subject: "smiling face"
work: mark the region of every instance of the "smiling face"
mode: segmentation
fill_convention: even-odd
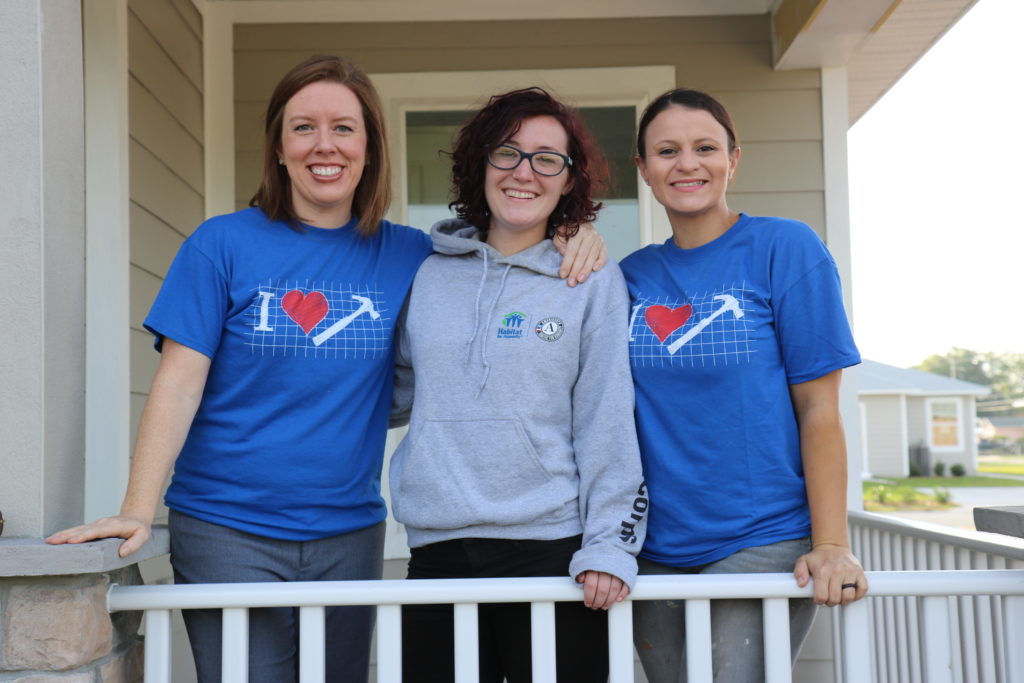
[[[729,214],[725,196],[728,184],[738,163],[740,154],[739,147],[730,151],[727,131],[708,111],[673,105],[657,115],[650,123],[644,135],[644,158],[637,157],[637,164],[644,179],[650,186],[655,197],[666,209],[670,218],[694,218],[710,214]]]
[[[528,160],[524,159],[514,170],[501,170],[487,164],[485,178],[485,197],[491,214],[488,242],[514,243],[517,251],[538,243],[546,237],[548,220],[561,198],[570,188],[570,168],[555,176],[546,176],[535,173]],[[568,134],[561,124],[552,116],[537,116],[524,119],[518,131],[502,142],[527,153],[545,150],[568,155]]]
[[[317,81],[299,90],[285,105],[282,120],[281,142],[278,152],[286,167],[290,179],[292,205],[296,215],[307,224],[322,228],[337,228],[350,221],[353,199],[366,162],[367,137],[361,103],[353,91],[344,85],[329,81]]]

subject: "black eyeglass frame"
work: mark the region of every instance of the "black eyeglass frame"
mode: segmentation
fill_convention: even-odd
[[[487,153],[487,161],[493,167],[500,170],[515,170],[524,160],[528,160],[532,170],[538,174],[547,177],[556,177],[569,168],[573,166],[573,161],[569,156],[550,150],[541,150],[530,153],[525,152],[509,144],[501,144],[490,149]],[[549,174],[537,169],[533,162],[533,157],[538,155],[553,155],[561,158],[565,163],[559,171],[553,174]],[[491,155],[504,147],[512,150],[519,154],[519,158],[515,165],[508,167],[499,166],[492,160]]]

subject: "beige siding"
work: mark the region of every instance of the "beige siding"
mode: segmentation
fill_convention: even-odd
[[[142,322],[182,241],[203,219],[204,170],[203,165],[202,27],[200,15],[189,0],[129,0],[128,34],[129,68],[130,187],[131,196],[130,217],[130,378],[132,429],[132,442],[159,356],[152,350],[152,336],[142,328]]]
[[[867,448],[868,458],[867,469],[875,475],[903,477],[908,475],[908,455],[902,431],[902,408],[899,396],[866,396],[861,398],[865,406]]]
[[[908,444],[913,445],[919,442],[928,443],[928,436],[926,426],[926,418],[925,399],[920,397],[907,398],[907,418]]]
[[[761,214],[791,216],[810,223],[824,237],[824,206],[820,77],[817,70],[775,71],[771,68],[770,25],[766,16],[506,22],[499,31],[494,22],[247,25],[234,26],[235,53],[236,205],[245,205],[255,188],[262,140],[260,116],[274,84],[292,65],[314,53],[342,54],[352,58],[370,73],[382,73],[668,65],[675,66],[678,84],[708,90],[720,97],[735,117],[744,152],[730,204],[736,209]]]

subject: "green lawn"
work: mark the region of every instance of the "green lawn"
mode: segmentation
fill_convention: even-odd
[[[981,472],[995,474],[1001,474],[1024,475],[1024,464],[1004,463],[984,463],[979,465],[978,470]]]
[[[947,488],[964,487],[990,487],[1013,486],[1024,486],[1024,480],[1011,479],[983,476],[969,476],[957,477],[948,476],[944,477],[921,477],[899,478],[879,478],[874,482],[895,486],[909,486],[915,488],[924,488],[943,487]],[[864,482],[865,487],[872,485],[871,482]]]
[[[883,512],[919,510],[938,510],[947,509],[954,506],[949,493],[949,488],[972,487],[1024,486],[1024,480],[985,476],[971,476],[957,477],[947,476],[942,477],[879,478],[862,482],[863,496],[865,510],[876,512]],[[982,471],[993,471],[986,468],[1021,468],[1019,473],[1024,474],[1024,462],[985,463],[978,468]],[[997,473],[1014,474],[1018,472],[1013,469],[999,469]]]

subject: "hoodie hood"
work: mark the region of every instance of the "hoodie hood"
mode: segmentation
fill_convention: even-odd
[[[560,278],[559,273],[562,257],[555,247],[551,239],[546,239],[527,249],[511,255],[505,256],[492,246],[481,240],[481,234],[478,228],[461,219],[454,218],[440,221],[432,227],[431,234],[434,250],[438,253],[449,255],[463,255],[477,253],[488,263],[521,267],[551,277]]]

